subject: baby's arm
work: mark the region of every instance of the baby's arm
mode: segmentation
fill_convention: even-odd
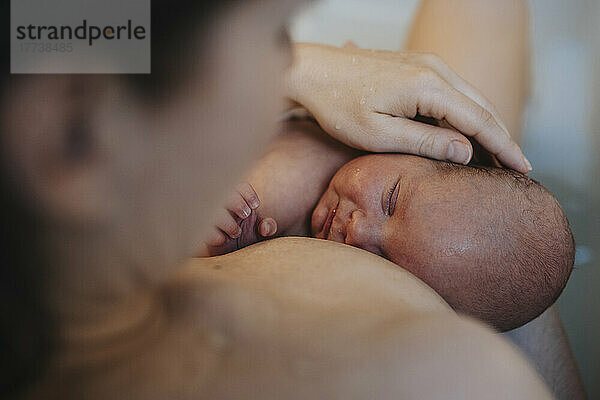
[[[246,183],[239,188],[223,210],[219,210],[213,231],[207,236],[205,248],[200,251],[200,256],[219,255],[233,251],[274,235],[296,235],[305,236],[309,234],[311,213],[335,172],[344,164],[360,154],[326,135],[316,123],[310,120],[287,121],[280,134],[246,177]],[[251,206],[254,199],[259,205]],[[250,214],[245,215],[243,209]]]
[[[315,122],[308,120],[287,122],[282,133],[273,143],[249,174],[247,180],[255,189],[261,200],[260,211],[276,220],[278,225],[278,235],[308,235],[310,231],[310,218],[313,209],[335,173],[342,165],[361,154],[332,139]]]

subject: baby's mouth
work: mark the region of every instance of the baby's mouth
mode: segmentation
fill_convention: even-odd
[[[332,208],[329,212],[322,229],[321,234],[322,238],[327,239],[329,238],[332,223],[337,211],[337,205],[336,208]]]
[[[341,221],[341,215],[345,215],[345,212],[340,215],[339,210],[336,209],[333,216],[330,221],[329,226],[326,232],[326,239],[332,241],[340,243],[346,243],[346,238],[347,222]]]
[[[328,209],[328,213],[321,226],[320,225],[320,230],[316,232],[315,237],[323,239],[327,239],[332,226],[333,220],[337,212],[337,208],[339,207],[339,197],[336,202],[334,207]]]
[[[319,236],[324,239],[327,239],[329,235],[329,231],[331,230],[331,224],[333,223],[333,219],[335,216],[336,211],[337,213],[337,208],[332,208],[327,215],[327,219],[325,219],[325,223],[323,225],[323,229],[321,229],[321,233]]]

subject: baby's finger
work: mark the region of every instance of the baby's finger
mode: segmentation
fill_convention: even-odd
[[[237,223],[231,214],[223,209],[218,212],[218,221],[216,225],[217,227],[227,234],[230,238],[235,239],[241,235],[242,231],[241,227]]]
[[[259,198],[254,189],[251,185],[247,183],[242,183],[244,184],[239,185],[238,190],[239,194],[241,195],[251,209],[255,209],[259,207],[260,203]]]
[[[206,245],[214,247],[221,246],[225,243],[226,239],[226,237],[224,233],[220,230],[216,228],[213,228],[209,233],[206,240]]]
[[[261,221],[260,222],[258,226],[258,233],[263,237],[269,237],[274,235],[277,231],[277,225],[276,221],[272,218],[266,218]]]
[[[248,218],[250,215],[252,210],[243,197],[237,192],[233,198],[229,200],[227,207],[228,210],[238,216],[239,218],[244,219]]]

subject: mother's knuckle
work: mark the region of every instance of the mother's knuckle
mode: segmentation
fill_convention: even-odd
[[[434,146],[435,142],[435,135],[429,134],[424,134],[419,137],[416,143],[416,147],[415,148],[416,154],[423,155],[428,155],[432,150]]]
[[[484,129],[486,129],[491,128],[494,124],[495,126],[495,121],[493,116],[489,111],[482,107],[480,107],[480,122]]]

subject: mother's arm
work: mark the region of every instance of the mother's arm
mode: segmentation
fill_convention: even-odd
[[[556,306],[552,306],[534,320],[521,327],[505,333],[527,356],[532,362],[541,376],[552,390],[557,399],[561,400],[565,399],[584,400],[586,397],[575,359],[572,352]]]
[[[448,1],[444,0],[421,0],[416,17],[406,43],[405,50],[412,51],[427,51],[438,55],[463,78],[479,89],[497,108],[499,114],[507,126],[513,138],[519,143],[522,116],[529,89],[529,41],[528,5],[526,0],[501,0],[488,2],[475,0]]]

